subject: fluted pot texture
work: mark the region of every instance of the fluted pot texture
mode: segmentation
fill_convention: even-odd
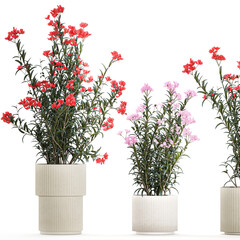
[[[36,164],[36,195],[39,196],[39,230],[41,234],[81,234],[83,227],[83,197],[86,193],[86,168],[84,164],[62,165]]]
[[[221,231],[226,233],[227,234],[240,234],[240,188],[230,187],[222,187],[221,190]]]
[[[132,230],[140,233],[155,232],[173,232],[177,231],[178,227],[178,201],[177,196],[133,196],[132,201]]]

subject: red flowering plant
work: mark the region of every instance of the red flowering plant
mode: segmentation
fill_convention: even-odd
[[[16,108],[16,113],[12,114],[8,112],[3,113],[2,119],[4,122],[13,124],[24,136],[29,135],[33,137],[36,143],[35,146],[39,152],[40,158],[45,159],[48,164],[72,164],[80,161],[83,162],[88,161],[90,157],[97,162],[103,164],[108,157],[106,152],[102,157],[99,153],[101,148],[95,150],[93,146],[93,141],[104,132],[114,127],[114,119],[109,116],[109,111],[115,109],[119,113],[123,115],[126,111],[126,102],[121,101],[120,107],[116,106],[118,98],[122,95],[126,85],[124,81],[115,81],[106,75],[112,64],[123,59],[119,53],[115,51],[112,52],[112,58],[110,62],[107,66],[103,65],[104,69],[96,79],[89,75],[88,64],[81,59],[84,40],[91,35],[85,28],[89,25],[86,23],[81,23],[79,28],[72,26],[65,27],[61,20],[61,14],[65,9],[61,6],[57,6],[47,17],[48,23],[53,29],[49,34],[49,39],[52,44],[51,50],[44,51],[43,55],[47,58],[47,62],[42,60],[40,65],[33,65],[28,57],[20,41],[19,36],[25,32],[22,29],[18,30],[14,27],[5,39],[16,44],[18,55],[14,57],[18,64],[17,73],[22,72],[24,76],[23,82],[28,84],[29,89],[25,98],[21,99]],[[28,123],[20,117],[20,109],[30,110],[33,114],[33,119]]]
[[[127,120],[131,121],[132,125],[132,132],[126,128],[124,134],[122,130],[118,134],[124,138],[125,142],[131,150],[130,160],[132,161],[132,167],[130,171],[134,178],[134,184],[138,187],[134,193],[144,195],[166,195],[170,193],[172,189],[176,189],[177,179],[178,175],[182,172],[179,162],[182,157],[186,156],[185,153],[189,144],[194,141],[198,140],[197,136],[192,134],[189,125],[195,122],[190,113],[186,109],[188,102],[197,94],[191,90],[185,91],[185,98],[181,101],[181,94],[175,91],[179,84],[176,82],[166,82],[164,86],[167,87],[167,98],[164,103],[152,105],[150,102],[152,89],[147,83],[140,89],[143,94],[143,103],[136,109],[136,113],[127,116]]]
[[[231,74],[222,74],[222,61],[226,61],[226,58],[218,53],[220,49],[219,47],[214,47],[208,51],[211,55],[213,60],[217,62],[220,84],[217,88],[209,88],[207,80],[203,78],[198,70],[196,69],[198,66],[203,64],[201,60],[195,61],[191,59],[189,64],[184,65],[184,69],[183,72],[192,75],[196,82],[198,86],[199,93],[203,94],[203,102],[208,101],[216,111],[217,115],[218,123],[216,127],[222,126],[227,134],[228,138],[227,145],[231,148],[232,152],[225,162],[221,164],[224,168],[223,172],[227,174],[229,180],[224,184],[232,183],[236,188],[238,185],[238,181],[240,177],[240,116],[240,107],[239,109],[240,94],[239,75]],[[238,63],[238,68],[240,68],[240,62],[236,62]]]

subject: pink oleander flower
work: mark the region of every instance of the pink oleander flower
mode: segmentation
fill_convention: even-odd
[[[119,131],[117,134],[117,135],[121,135],[123,131]]]
[[[127,116],[127,120],[134,121],[139,119],[142,118],[142,115],[137,114],[139,113],[135,113]]]
[[[146,91],[153,91],[153,89],[147,84],[143,84],[145,85],[141,88],[141,92],[144,93]]]
[[[178,104],[173,104],[172,109],[173,107],[173,111],[174,110],[178,109],[180,105]]]
[[[178,100],[181,100],[182,98],[181,94],[179,93],[174,92],[173,96]]]
[[[197,96],[196,92],[192,90],[189,90],[185,92],[186,96],[187,98],[188,96],[188,98]]]
[[[174,141],[170,139],[169,142],[173,147],[174,145]]]
[[[161,147],[170,148],[171,146],[172,145],[165,143],[167,142],[162,142],[164,143],[159,146]]]
[[[194,118],[191,118],[191,114],[186,110],[182,111],[179,111],[177,114],[177,116],[181,116],[182,124],[183,125],[188,125],[194,123],[195,123],[195,122]]]
[[[142,104],[136,109],[137,114],[138,113],[141,112],[145,112],[144,111],[146,107],[146,105]]]
[[[125,130],[126,133],[130,133],[130,130],[126,129]]]
[[[175,82],[172,83],[169,81],[165,83],[164,86],[165,87],[167,87],[170,92],[174,92],[175,90],[179,85],[179,83]]]
[[[197,141],[201,140],[195,135],[190,135],[189,137],[191,142]]]
[[[137,136],[128,136],[126,137],[125,138],[125,144],[129,145],[130,146],[134,145],[133,144],[138,142],[137,138],[135,137]]]
[[[189,136],[190,137],[192,132],[191,132],[189,128],[187,128],[183,129],[183,131],[182,136],[185,137]]]

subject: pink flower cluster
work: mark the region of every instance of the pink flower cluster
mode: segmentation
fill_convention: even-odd
[[[193,142],[199,140],[200,140],[196,135],[192,135],[192,133],[189,128],[185,128],[183,131],[183,135],[182,133],[183,137],[188,137],[191,142]]]
[[[137,114],[139,113],[135,113],[127,116],[127,120],[134,121],[138,120],[138,119],[142,118],[142,115]]]
[[[134,145],[133,144],[138,142],[137,138],[135,137],[137,136],[126,136],[125,139],[125,144],[129,145],[130,146]]]
[[[147,91],[153,91],[153,90],[148,84],[144,84],[144,85],[141,89],[142,94],[143,93]]]
[[[138,108],[136,110],[137,113],[142,112],[140,113],[144,112],[144,111],[146,107],[146,105],[142,104],[140,104]]]
[[[179,86],[179,83],[175,82],[172,83],[168,81],[168,83],[167,81],[164,85],[164,87],[167,87],[169,91],[173,93],[174,91],[175,93],[175,89]]]
[[[189,98],[197,96],[196,92],[192,90],[189,90],[185,92],[186,97]]]
[[[182,111],[179,111],[177,114],[177,116],[181,116],[182,124],[183,125],[188,125],[194,123],[195,123],[195,121],[191,116],[190,112],[189,112],[186,110]]]

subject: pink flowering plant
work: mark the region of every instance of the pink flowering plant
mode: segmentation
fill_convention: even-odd
[[[49,34],[48,40],[51,42],[51,50],[44,51],[43,54],[46,59],[41,61],[39,65],[33,65],[30,58],[29,59],[19,37],[24,32],[23,28],[19,30],[15,28],[9,32],[6,39],[16,45],[18,54],[14,58],[18,65],[16,73],[22,72],[23,76],[23,81],[28,87],[27,96],[20,100],[17,106],[14,114],[7,112],[3,113],[2,120],[9,125],[10,123],[22,133],[23,137],[27,135],[32,136],[40,159],[45,159],[48,164],[73,164],[77,162],[83,162],[88,161],[90,157],[97,162],[103,164],[108,157],[108,154],[100,155],[100,149],[94,150],[93,141],[104,132],[114,127],[114,119],[109,116],[109,111],[114,109],[120,114],[125,115],[127,102],[121,101],[121,104],[117,104],[118,100],[125,88],[125,82],[112,80],[107,74],[110,67],[116,62],[123,60],[120,53],[112,51],[112,58],[107,66],[103,65],[104,70],[100,70],[99,76],[95,78],[89,74],[88,65],[81,57],[85,39],[91,35],[86,29],[88,23],[81,23],[79,28],[69,25],[67,28],[61,21],[61,15],[64,11],[63,7],[59,5],[51,11],[47,18],[48,24],[52,29]],[[31,111],[33,116],[30,122],[25,121],[20,115],[21,110],[27,111]]]
[[[195,121],[186,109],[188,102],[197,94],[191,90],[186,91],[183,101],[181,95],[176,90],[179,84],[176,82],[166,82],[164,86],[167,88],[166,101],[160,104],[152,105],[150,101],[153,89],[146,83],[141,89],[143,96],[143,103],[138,106],[135,113],[127,116],[127,118],[132,124],[131,130],[120,131],[118,134],[124,138],[125,143],[131,151],[130,159],[132,162],[132,167],[130,171],[134,178],[134,184],[138,187],[134,193],[144,195],[165,195],[170,194],[172,189],[176,189],[177,179],[178,175],[182,172],[179,162],[182,157],[187,156],[185,153],[189,144],[199,139],[193,135],[188,125],[195,123]]]
[[[214,47],[209,50],[212,59],[216,62],[218,70],[219,80],[219,86],[215,87],[209,87],[208,81],[201,74],[197,69],[197,68],[204,63],[200,60],[195,61],[191,59],[189,63],[183,66],[184,68],[183,72],[188,74],[192,76],[196,82],[199,91],[197,91],[203,95],[203,103],[208,102],[211,104],[212,108],[216,110],[217,117],[218,121],[216,128],[220,126],[224,129],[227,134],[228,138],[227,144],[232,152],[228,158],[221,164],[224,168],[223,172],[227,174],[228,180],[224,185],[231,184],[235,187],[239,187],[240,173],[240,106],[240,86],[239,79],[240,75],[230,73],[226,74],[223,74],[222,65],[222,61],[225,61],[226,59],[223,55],[219,54],[220,47]],[[240,60],[236,67],[240,69]]]

